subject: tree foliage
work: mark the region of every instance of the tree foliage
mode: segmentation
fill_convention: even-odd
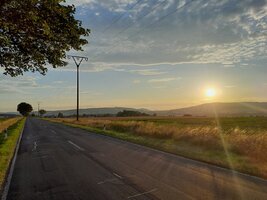
[[[59,112],[57,117],[59,118],[63,118],[64,117],[63,113]]]
[[[124,117],[139,116],[150,116],[148,114],[137,111],[128,110],[124,110],[122,111],[117,113],[117,117]]]
[[[17,110],[19,113],[20,111],[20,114],[24,116],[28,116],[30,112],[32,112],[33,109],[31,105],[27,103],[23,102],[19,104],[18,103]]]
[[[82,46],[87,44],[87,40],[81,37],[89,35],[90,30],[85,29],[81,26],[81,22],[74,18],[75,8],[72,4],[72,6],[64,4],[64,0],[0,0],[0,7],[0,67],[4,69],[4,74],[8,74],[12,76],[22,75],[24,72],[29,71],[33,72],[37,71],[44,75],[47,71],[46,65],[50,63],[54,68],[64,66],[67,64],[64,60],[66,57],[66,52],[71,49],[78,50],[82,50]]]
[[[42,115],[46,114],[46,110],[42,109],[40,110],[39,111],[40,116],[44,116]]]

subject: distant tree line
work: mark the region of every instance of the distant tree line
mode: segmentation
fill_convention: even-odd
[[[122,111],[117,113],[117,117],[127,117],[142,116],[150,116],[149,114],[140,112],[138,111],[128,110],[124,110]]]
[[[149,114],[138,111],[128,110],[124,110],[122,111],[121,111],[116,114],[108,114],[110,113],[102,114],[82,114],[81,117],[130,117],[147,116],[157,116],[155,112],[153,115],[149,115]],[[76,115],[75,114],[69,115],[65,115],[61,112],[60,112],[56,115],[48,115],[45,117],[54,118],[61,118],[65,117],[69,118],[76,117]]]

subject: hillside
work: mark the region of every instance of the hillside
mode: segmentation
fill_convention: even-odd
[[[118,112],[122,112],[123,110],[136,111],[147,114],[152,115],[155,113],[159,116],[182,116],[186,115],[199,116],[214,116],[216,110],[217,116],[267,116],[267,102],[235,102],[233,103],[210,103],[189,107],[177,109],[168,110],[156,111],[145,109],[139,109],[123,107],[112,107],[94,108],[80,109],[80,115],[113,115],[115,116]],[[60,111],[65,116],[76,115],[76,108],[71,110],[64,110],[48,111],[45,116],[57,116]],[[16,113],[0,113],[0,115],[5,116],[9,115],[13,115]]]
[[[194,106],[185,108],[177,109],[162,111],[158,111],[157,114],[160,115],[167,115],[182,116],[187,114],[195,116],[214,116],[215,112],[220,116],[267,116],[267,102],[238,102],[234,103],[211,103]]]
[[[94,108],[80,109],[80,112],[79,110],[80,115],[104,115],[108,114],[111,115],[115,115],[119,112],[122,112],[123,110],[138,111],[143,113],[152,114],[152,111],[145,109],[138,109],[122,107],[106,107],[102,108]],[[63,113],[64,116],[76,115],[76,109],[71,109],[73,110],[66,110],[48,111],[46,114],[46,116],[50,116],[54,115],[57,116],[59,112]]]

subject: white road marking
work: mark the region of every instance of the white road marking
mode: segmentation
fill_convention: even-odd
[[[119,175],[115,173],[112,174],[120,179],[121,179],[123,178]]]
[[[150,193],[151,193],[157,190],[157,188],[155,188],[151,190],[146,192],[141,193],[131,196],[128,197],[128,199],[134,198],[140,196]]]
[[[34,146],[32,150],[33,151],[35,151],[37,147],[37,142],[36,141],[34,142]]]
[[[107,179],[103,181],[96,183],[100,185],[101,184],[102,184],[109,182],[113,182],[119,179],[118,178],[120,179],[123,179],[123,177],[122,177],[116,173],[113,173],[113,175],[117,177],[117,178],[109,179]]]
[[[78,149],[82,151],[83,151],[85,150],[74,143],[70,141],[67,141]]]
[[[97,183],[98,185],[103,184],[108,182],[112,182],[118,180],[117,178],[112,178],[114,179],[107,179],[103,181],[101,181]]]
[[[56,134],[56,131],[55,131],[51,129],[50,128],[51,132],[54,132],[52,133]]]

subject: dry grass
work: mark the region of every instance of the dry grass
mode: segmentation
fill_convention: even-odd
[[[20,117],[16,117],[14,118],[8,118],[0,121],[0,134],[6,129],[11,126],[17,122],[22,118]]]
[[[147,136],[152,138],[165,139],[170,139],[177,143],[181,142],[206,149],[208,151],[221,152],[225,152],[225,148],[231,153],[238,155],[245,158],[245,161],[258,170],[260,175],[266,178],[267,176],[267,158],[266,154],[267,150],[267,129],[257,126],[257,128],[253,127],[248,127],[247,124],[251,121],[249,118],[244,120],[241,125],[243,128],[236,127],[235,118],[231,118],[225,119],[231,122],[227,124],[227,128],[215,124],[214,121],[210,121],[202,119],[188,119],[190,123],[185,123],[186,119],[181,119],[181,124],[179,124],[179,120],[175,119],[176,123],[172,123],[170,117],[168,123],[159,123],[152,120],[154,119],[149,119],[143,120],[131,118],[126,119],[110,118],[83,118],[78,122],[71,118],[65,118],[63,119],[55,119],[57,121],[91,127],[103,130],[103,129],[123,133],[129,133],[138,136]],[[197,123],[202,120],[206,123]]]

